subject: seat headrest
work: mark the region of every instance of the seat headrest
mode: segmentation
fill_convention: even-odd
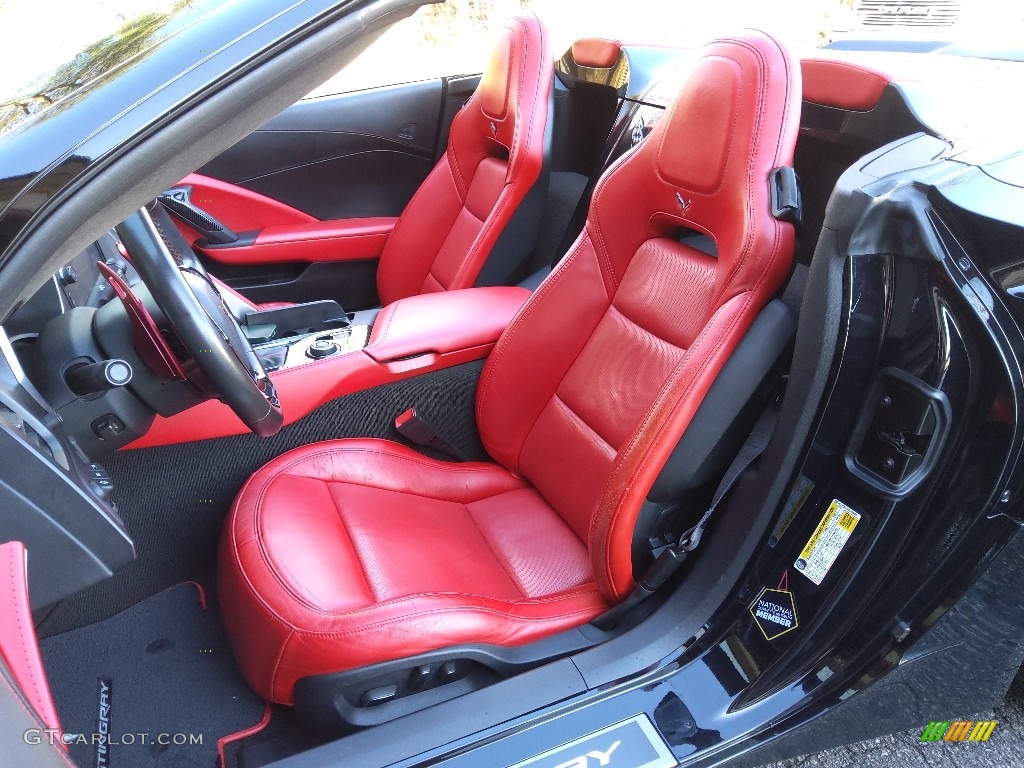
[[[673,106],[660,142],[657,163],[658,170],[665,180],[694,192],[713,193],[721,184],[738,120],[737,113],[742,107],[738,102],[743,74],[736,60],[720,56],[702,56],[695,65],[681,93]]]
[[[684,86],[648,138],[607,173],[595,191],[590,220],[596,232],[595,242],[606,251],[611,280],[615,282],[640,244],[654,237],[672,237],[681,229],[693,229],[714,239],[726,282],[745,281],[731,268],[741,266],[755,233],[768,235],[772,225],[768,177],[775,167],[792,165],[800,111],[800,69],[792,55],[777,41],[759,30],[747,30],[713,41],[701,50]]]
[[[575,41],[571,47],[571,55],[576,64],[583,67],[607,69],[613,67],[619,59],[621,44],[618,40],[599,38],[586,38]]]
[[[672,105],[660,138],[657,167],[664,179],[691,192],[711,193],[720,188],[727,170],[740,175],[761,156],[775,151],[781,136],[772,136],[785,121],[764,111],[790,107],[791,99],[773,98],[770,91],[788,88],[799,74],[791,58],[774,39],[757,30],[746,30],[742,35],[714,40],[702,50],[683,88]],[[767,139],[770,146],[762,147],[762,139]],[[759,136],[763,130],[770,135]]]
[[[519,113],[525,106],[534,102],[540,93],[543,81],[550,80],[553,63],[548,46],[546,28],[533,12],[525,12],[508,20],[498,31],[489,59],[474,97],[491,138],[511,151],[516,121],[525,117]]]
[[[524,161],[526,154],[521,150],[535,142],[537,131],[542,137],[547,114],[553,64],[544,25],[533,12],[525,12],[510,19],[497,30],[494,46],[476,91],[454,122],[449,139],[449,152],[457,155],[457,165],[475,168],[480,153],[498,156],[498,149],[505,153],[511,166]]]

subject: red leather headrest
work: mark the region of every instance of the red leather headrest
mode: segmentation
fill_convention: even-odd
[[[658,171],[665,180],[690,192],[708,194],[717,191],[729,169],[737,181],[749,168],[767,148],[759,148],[754,126],[769,116],[762,114],[767,105],[780,102],[765,97],[774,84],[766,80],[767,72],[780,72],[779,85],[783,85],[785,76],[799,78],[799,73],[777,43],[762,32],[735,39],[724,38],[714,41],[703,49],[684,87],[672,106],[661,135],[657,164]],[[764,120],[767,125],[778,125],[780,120]],[[779,138],[769,136],[775,143]]]
[[[489,143],[496,143],[515,155],[514,143],[524,141],[525,135],[515,129],[519,121],[531,129],[538,115],[546,115],[548,97],[551,85],[553,60],[548,45],[546,30],[538,17],[533,12],[525,12],[508,20],[497,32],[491,55],[476,92],[453,124],[449,145],[460,143],[460,138],[475,144],[481,139]],[[472,154],[478,153],[480,148],[474,147]]]
[[[879,71],[857,63],[835,59],[806,59],[801,61],[803,81],[803,98],[809,102],[851,110],[862,111],[870,110],[877,104],[890,80],[889,76]]]
[[[734,36],[717,39],[701,50],[684,87],[646,141],[625,156],[602,179],[595,191],[589,222],[595,244],[603,252],[613,280],[619,279],[639,245],[651,238],[672,236],[682,227],[706,233],[715,241],[719,255],[719,277],[722,289],[741,290],[748,279],[757,280],[758,269],[746,263],[745,256],[759,237],[773,238],[775,220],[771,218],[769,174],[777,166],[790,165],[799,125],[801,86],[800,69],[795,59],[775,40],[759,30],[745,30]]]
[[[734,138],[738,100],[744,78],[741,65],[732,58],[705,54],[696,63],[682,92],[678,97],[661,138],[657,163],[658,170],[667,181],[693,192],[711,193],[720,186]]]
[[[621,48],[621,43],[617,40],[598,38],[589,38],[575,41],[571,48],[571,55],[577,65],[592,68],[611,68],[617,63]]]

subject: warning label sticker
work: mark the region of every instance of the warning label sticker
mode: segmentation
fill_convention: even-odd
[[[806,576],[816,585],[820,585],[842,550],[861,517],[858,513],[835,498],[794,564],[796,570]]]

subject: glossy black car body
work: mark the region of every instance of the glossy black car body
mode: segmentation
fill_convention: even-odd
[[[765,454],[735,487],[683,581],[638,626],[607,642],[447,702],[291,757],[280,765],[391,765],[513,766],[642,714],[682,765],[758,764],[870,736],[982,713],[1001,698],[1023,659],[1024,598],[1018,581],[1024,558],[1020,410],[1024,384],[1024,164],[1020,147],[962,149],[915,115],[913,95],[890,84],[875,114],[853,119],[807,104],[796,166],[807,184],[826,185],[818,210],[807,210],[801,253],[808,264],[795,346],[774,432]],[[413,10],[417,2],[284,3],[267,0],[193,10],[203,21],[177,20],[178,31],[0,139],[0,313],[5,317],[73,256],[148,199],[218,155],[339,67],[367,35]],[[54,442],[52,462],[4,431],[0,487],[11,505],[61,505],[81,528],[76,543],[95,557],[91,572],[70,577],[33,563],[29,574],[42,606],[67,593],[68,583],[98,581],[132,558],[131,540],[86,482],[88,463],[56,422],[5,370],[5,407],[23,412]],[[799,572],[803,552],[833,500],[860,514],[849,540],[819,585]],[[656,56],[641,48],[630,54],[637,75],[612,127],[612,153],[632,144],[639,115],[649,120],[661,108],[647,91]],[[793,631],[768,638],[753,614],[765,589],[790,593],[795,615]],[[555,765],[575,757],[571,750],[530,765]]]

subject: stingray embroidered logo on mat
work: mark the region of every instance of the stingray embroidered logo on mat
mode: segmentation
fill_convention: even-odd
[[[112,678],[98,677],[97,682],[98,706],[96,732],[99,736],[95,741],[95,768],[110,768],[110,735],[112,700]]]

